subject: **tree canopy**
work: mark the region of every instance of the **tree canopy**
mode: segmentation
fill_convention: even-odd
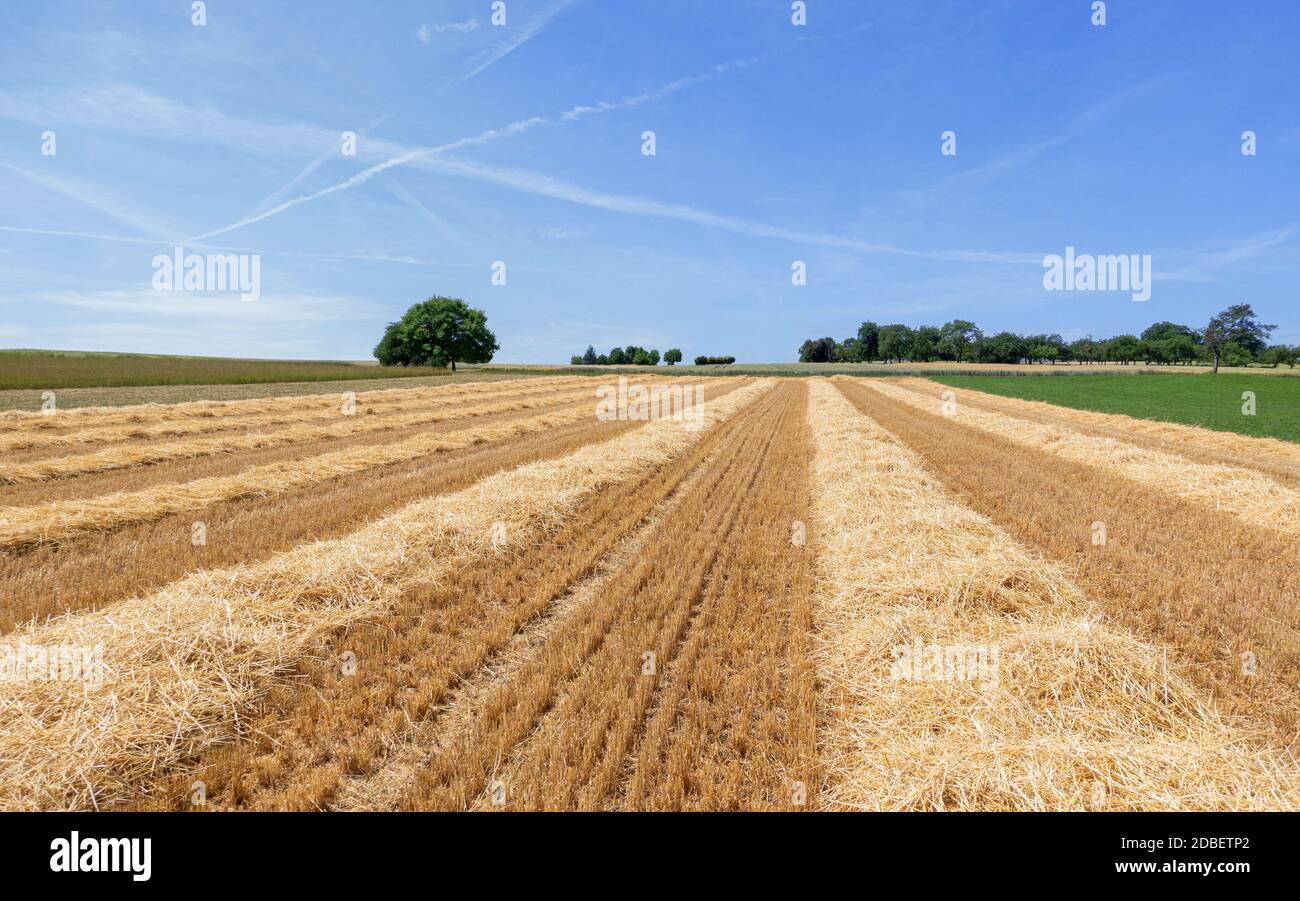
[[[1175,365],[1200,362],[1238,366],[1254,364],[1295,366],[1300,350],[1283,345],[1267,346],[1267,339],[1276,326],[1261,324],[1248,304],[1237,304],[1214,316],[1207,328],[1199,329],[1168,321],[1155,322],[1139,335],[1124,334],[1102,339],[1083,337],[1068,342],[1059,334],[1020,335],[1006,330],[988,336],[971,321],[955,319],[939,327],[863,322],[855,335],[840,341],[828,337],[805,340],[798,350],[800,362],[921,362],[944,361],[1007,364],[1027,363],[1060,364],[1136,363]]]
[[[389,324],[373,354],[382,366],[451,366],[454,372],[458,363],[488,363],[499,347],[494,334],[487,328],[485,312],[470,307],[461,300],[442,296],[434,296],[409,308],[399,321]]]
[[[1248,355],[1257,354],[1264,349],[1266,339],[1277,326],[1260,324],[1249,304],[1235,304],[1213,317],[1202,332],[1203,341],[1213,354],[1213,370],[1217,372],[1222,358],[1229,347],[1234,344]]]

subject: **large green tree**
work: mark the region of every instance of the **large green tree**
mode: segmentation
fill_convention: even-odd
[[[891,324],[879,328],[877,335],[879,356],[887,363],[896,360],[900,362],[908,358],[911,351],[913,339],[913,332],[911,328],[902,324]]]
[[[937,350],[939,358],[943,360],[960,361],[968,361],[972,358],[974,345],[982,336],[982,332],[973,322],[959,319],[950,321],[941,327]]]
[[[865,321],[860,325],[857,336],[859,353],[863,362],[870,362],[876,359],[879,353],[878,336],[880,327],[872,321]]]
[[[819,339],[811,339],[804,342],[799,349],[799,362],[805,362],[822,363],[831,362],[835,353],[836,343],[833,338],[826,337]]]
[[[451,367],[455,372],[457,363],[487,363],[500,346],[494,335],[487,327],[485,312],[470,307],[461,300],[442,296],[434,296],[409,308],[399,321],[390,323],[373,353],[381,365]]]
[[[1276,325],[1265,325],[1259,322],[1249,304],[1236,304],[1214,316],[1202,332],[1203,339],[1213,358],[1213,372],[1217,373],[1222,358],[1230,345],[1235,345],[1247,354],[1256,354],[1263,350],[1268,336],[1276,329]]]

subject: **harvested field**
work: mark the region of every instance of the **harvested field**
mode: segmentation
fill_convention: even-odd
[[[533,432],[592,417],[593,404],[589,398],[559,405],[555,410],[527,418],[446,433],[422,433],[395,443],[360,447],[246,469],[231,475],[158,485],[138,491],[116,492],[93,497],[54,501],[40,506],[0,508],[0,547],[17,547],[63,541],[83,534],[206,507],[212,503],[252,496],[269,496],[332,479],[441,452],[518,437]]]
[[[178,409],[158,406],[126,414],[125,425],[117,414],[105,414],[92,424],[79,417],[64,414],[20,421],[0,419],[0,449],[14,451],[49,447],[64,448],[81,444],[102,445],[136,440],[143,441],[312,422],[337,422],[346,404],[354,407],[354,415],[363,416],[419,410],[434,410],[486,399],[503,400],[537,395],[548,389],[576,388],[590,384],[588,379],[545,379],[426,389],[412,389],[291,398],[279,403],[254,402],[197,404],[184,418],[177,418]]]
[[[226,436],[157,443],[148,440],[87,453],[21,462],[5,466],[0,472],[0,483],[17,484],[225,453],[282,446],[371,433],[539,407],[550,403],[585,400],[590,396],[590,388],[562,388],[499,400],[493,395],[483,395],[484,403],[430,406],[409,412],[398,410],[387,414],[358,416],[351,414],[332,423],[293,425],[268,431],[252,431]]]
[[[959,422],[1002,436],[1022,446],[1043,449],[1066,460],[1101,467],[1140,484],[1154,486],[1173,494],[1238,516],[1244,521],[1259,524],[1290,534],[1300,534],[1300,491],[1243,468],[1219,464],[1196,463],[1185,457],[1103,437],[1094,436],[1066,426],[1055,426],[981,409],[953,405],[949,417]],[[864,382],[868,388],[927,413],[943,414],[945,403],[941,397],[912,391],[884,381]]]
[[[1279,759],[1252,751],[1244,735],[1220,720],[1181,673],[1162,667],[1162,653],[1109,624],[1064,571],[1021,546],[980,515],[954,501],[904,446],[824,384],[818,384],[811,414],[819,443],[813,469],[820,532],[827,537],[819,574],[819,667],[825,690],[823,738],[830,806],[881,809],[1233,809],[1293,803],[1300,784]]]
[[[1249,720],[1246,726],[1267,741],[1296,750],[1300,745],[1300,616],[1294,599],[1300,594],[1300,550],[1292,537],[1224,515],[1214,516],[1209,506],[1169,494],[1161,485],[1142,485],[1103,467],[1061,459],[1048,450],[1027,448],[1005,435],[995,435],[949,417],[923,413],[856,384],[843,386],[856,405],[898,436],[924,460],[925,465],[967,504],[1025,543],[1066,565],[1074,583],[1088,590],[1110,617],[1167,648],[1171,662],[1182,663],[1188,676],[1209,691],[1227,713]],[[1097,544],[1097,523],[1102,523],[1104,544]]]
[[[1185,457],[1191,461],[1242,467],[1260,472],[1292,488],[1300,487],[1300,444],[1273,439],[1245,436],[1178,424],[1062,407],[961,388],[952,388],[957,404],[992,411],[1044,424],[1069,428],[1094,436],[1109,438]],[[898,379],[895,384],[913,391],[941,398],[948,386],[924,379]]]
[[[339,416],[337,394],[2,418],[0,493],[0,647],[87,651],[74,678],[0,678],[0,809],[277,810],[1223,810],[1300,808],[1300,637],[1295,462],[1289,445],[958,391],[958,416],[944,416],[938,385],[920,380],[710,378],[699,418],[596,414],[597,376],[359,393],[355,418]]]

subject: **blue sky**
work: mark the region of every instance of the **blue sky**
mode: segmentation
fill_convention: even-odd
[[[586,347],[634,344],[762,361],[792,360],[803,337],[851,335],[863,319],[916,325],[966,317],[986,329],[1105,336],[1166,319],[1198,325],[1230,302],[1251,302],[1284,343],[1300,343],[1300,33],[1294,1],[1112,0],[1104,28],[1091,25],[1090,0],[1007,0],[887,3],[807,0],[807,25],[793,26],[788,0],[506,0],[506,25],[493,26],[490,0],[392,0],[382,3],[208,0],[206,26],[193,26],[190,1],[45,2],[0,10],[0,346],[301,358],[367,359],[386,322],[431,293],[458,296],[487,311],[504,362],[561,362]],[[1136,304],[1127,293],[1045,292],[1042,259],[1069,246],[1090,254],[1151,254],[1156,277],[1150,301]],[[152,259],[179,244],[196,253],[260,253],[262,296],[154,291]],[[1257,133],[1258,155],[1242,155],[1242,131]],[[942,156],[940,134],[955,131],[957,155]],[[807,285],[791,285],[793,261],[807,263]],[[342,132],[358,134],[355,157],[342,154]],[[491,284],[493,262],[506,262],[506,285]],[[656,156],[642,155],[644,131],[655,131]],[[45,131],[55,133],[55,155],[42,154]]]

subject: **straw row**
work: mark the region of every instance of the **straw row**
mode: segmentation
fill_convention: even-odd
[[[1066,407],[1043,402],[1002,396],[968,389],[951,389],[945,385],[921,378],[904,378],[893,382],[901,387],[935,396],[946,390],[953,390],[959,403],[968,396],[978,400],[982,406],[1014,415],[1025,413],[1040,413],[1062,420],[1174,442],[1186,443],[1236,456],[1257,456],[1266,461],[1300,466],[1300,444],[1273,438],[1251,436],[1188,425]]]
[[[0,484],[19,484],[241,451],[259,450],[401,429],[409,427],[535,408],[550,404],[562,404],[594,396],[591,385],[583,388],[498,402],[418,410],[410,413],[386,416],[349,416],[327,425],[298,425],[267,432],[239,434],[146,445],[131,445],[105,448],[94,452],[6,465],[0,468]]]
[[[84,808],[127,797],[138,783],[218,742],[231,740],[239,731],[240,716],[271,684],[319,646],[326,633],[362,618],[380,615],[408,585],[435,580],[459,560],[486,553],[496,541],[516,542],[564,516],[584,495],[680,454],[710,428],[773,387],[771,379],[745,385],[708,405],[701,428],[666,419],[567,455],[494,475],[453,494],[418,501],[341,539],[300,546],[262,563],[195,574],[150,595],[117,603],[106,610],[28,628],[14,638],[35,646],[103,647],[108,674],[102,687],[59,681],[0,682],[0,809]]]
[[[171,404],[149,403],[135,405],[59,408],[50,416],[39,412],[14,410],[0,411],[0,433],[55,430],[72,427],[159,423],[182,417],[209,418],[269,413],[280,411],[327,410],[338,407],[340,392],[329,392],[223,401],[205,400]],[[471,397],[516,379],[494,379],[468,383],[400,388],[390,388],[356,392],[358,404],[385,402],[419,395]],[[578,380],[579,376],[528,378],[529,383],[552,384]]]
[[[999,435],[1013,443],[1047,452],[1074,462],[1104,468],[1124,478],[1239,517],[1255,525],[1271,528],[1287,533],[1300,533],[1300,493],[1256,472],[1232,466],[1194,462],[1183,457],[1103,437],[1085,434],[1067,427],[1039,423],[956,403],[948,406],[940,397],[917,393],[880,380],[863,380],[868,388],[927,413],[951,416],[954,422]]]
[[[815,447],[811,478],[818,539],[817,654],[822,707],[820,750],[828,778],[822,801],[831,808],[908,810],[1227,809],[1300,807],[1300,778],[1293,762],[1249,750],[1245,736],[1224,723],[1183,676],[1167,667],[1163,651],[1109,625],[1061,569],[1034,556],[984,518],[951,499],[915,456],[823,381],[814,381],[809,416]]]
[[[535,416],[460,430],[447,434],[423,433],[395,443],[347,448],[311,457],[287,460],[251,467],[234,474],[157,485],[134,491],[121,491],[95,497],[53,501],[33,506],[0,507],[0,549],[68,540],[84,534],[203,508],[213,503],[248,497],[268,497],[384,465],[389,465],[441,452],[510,438],[593,417],[593,404],[584,402]]]
[[[352,397],[339,394],[312,396],[330,399],[330,403],[283,407],[261,412],[241,411],[209,415],[186,414],[182,404],[158,408],[160,418],[156,421],[88,426],[76,420],[68,421],[59,416],[49,417],[50,428],[0,432],[0,450],[26,450],[49,447],[69,447],[81,444],[107,444],[130,441],[203,435],[230,430],[272,427],[339,418],[344,412],[345,404],[353,407],[358,415],[402,413],[416,408],[424,410],[455,408],[466,403],[521,397],[541,396],[591,382],[586,379],[489,381],[458,388],[416,388],[377,392],[386,396],[378,398],[362,393]]]

